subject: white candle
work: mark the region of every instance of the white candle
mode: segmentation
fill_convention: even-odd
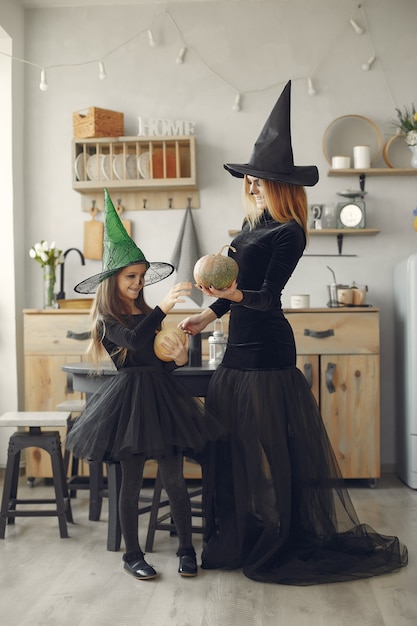
[[[353,150],[354,164],[354,169],[370,169],[370,147],[366,145],[362,145],[360,146],[354,146]]]

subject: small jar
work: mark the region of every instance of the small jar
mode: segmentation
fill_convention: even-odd
[[[215,319],[214,326],[213,335],[210,335],[208,339],[209,349],[209,364],[218,366],[217,365],[221,363],[226,349],[227,343],[227,337],[224,336],[223,327],[221,319]]]

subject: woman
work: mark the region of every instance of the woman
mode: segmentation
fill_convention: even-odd
[[[296,350],[292,330],[281,309],[281,293],[304,251],[307,237],[307,203],[304,187],[316,184],[319,175],[315,166],[294,166],[290,132],[290,81],[278,100],[257,141],[249,163],[224,165],[231,174],[244,179],[246,217],[241,231],[232,243],[235,253],[229,252],[240,266],[237,280],[225,291],[200,287],[206,295],[218,298],[209,308],[184,320],[180,325],[191,334],[201,332],[208,323],[230,311],[228,344],[222,363],[213,374],[206,402],[207,409],[220,417],[230,433],[228,437],[212,445],[211,464],[204,496],[207,526],[202,561],[202,568],[242,568],[247,577],[260,581],[300,585],[350,580],[390,572],[407,564],[407,551],[395,537],[382,537],[370,527],[360,524],[344,484],[316,403],[303,375],[296,367]]]
[[[170,372],[188,361],[188,340],[184,343],[179,338],[167,339],[161,344],[173,362],[164,362],[158,359],[153,350],[155,335],[168,312],[191,291],[191,283],[182,282],[173,286],[154,310],[146,304],[143,291],[145,284],[152,284],[167,277],[173,270],[172,266],[163,262],[149,263],[125,230],[106,191],[105,235],[102,273],[86,279],[74,289],[82,293],[96,293],[92,311],[92,338],[88,356],[97,369],[102,361],[111,358],[118,372],[88,403],[86,410],[73,427],[67,438],[66,446],[79,458],[120,461],[122,473],[119,507],[121,528],[126,548],[123,558],[125,570],[139,580],[156,578],[157,572],[145,559],[138,540],[138,504],[145,462],[150,458],[157,458],[162,482],[167,492],[179,542],[179,574],[184,577],[197,576],[197,565],[192,539],[191,505],[183,473],[183,453],[193,456],[203,450],[207,442],[223,433],[223,429],[205,413],[204,408]]]

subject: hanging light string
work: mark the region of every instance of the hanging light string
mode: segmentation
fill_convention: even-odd
[[[98,76],[100,80],[105,80],[107,75],[103,61],[138,38],[146,34],[150,47],[155,47],[157,43],[151,30],[154,23],[162,16],[166,16],[174,28],[180,40],[180,48],[175,60],[176,64],[183,64],[189,53],[193,54],[202,66],[210,73],[230,88],[235,93],[232,109],[237,112],[242,109],[242,103],[245,95],[264,92],[284,84],[285,80],[278,81],[261,88],[250,90],[241,91],[234,85],[207,63],[197,50],[187,44],[177,23],[169,10],[165,10],[153,19],[151,24],[107,52],[100,58],[77,63],[63,64],[56,64],[45,66],[17,57],[2,51],[0,53],[14,60],[36,67],[41,72],[40,89],[45,92],[48,88],[46,75],[48,70],[60,68],[74,68],[92,64],[98,65]],[[377,58],[366,16],[363,3],[357,5],[349,21],[350,25],[358,36],[366,32],[369,41],[371,53],[366,63],[362,64],[362,69],[366,71],[370,69]],[[318,92],[316,82],[317,70],[328,57],[328,52],[323,57],[306,76],[292,78],[293,81],[302,80],[307,82],[307,93],[311,96],[315,96]],[[380,59],[378,58],[380,68],[388,94],[394,107],[396,106],[388,85],[384,70]],[[355,19],[358,11],[360,12],[361,20],[365,28]],[[336,38],[332,37],[328,47]]]

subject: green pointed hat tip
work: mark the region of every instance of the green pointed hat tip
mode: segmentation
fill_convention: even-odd
[[[150,265],[143,253],[127,233],[119,216],[114,206],[107,189],[105,189],[105,224],[103,244],[103,263],[102,272],[109,272],[116,271],[134,263],[145,263],[147,270]]]

